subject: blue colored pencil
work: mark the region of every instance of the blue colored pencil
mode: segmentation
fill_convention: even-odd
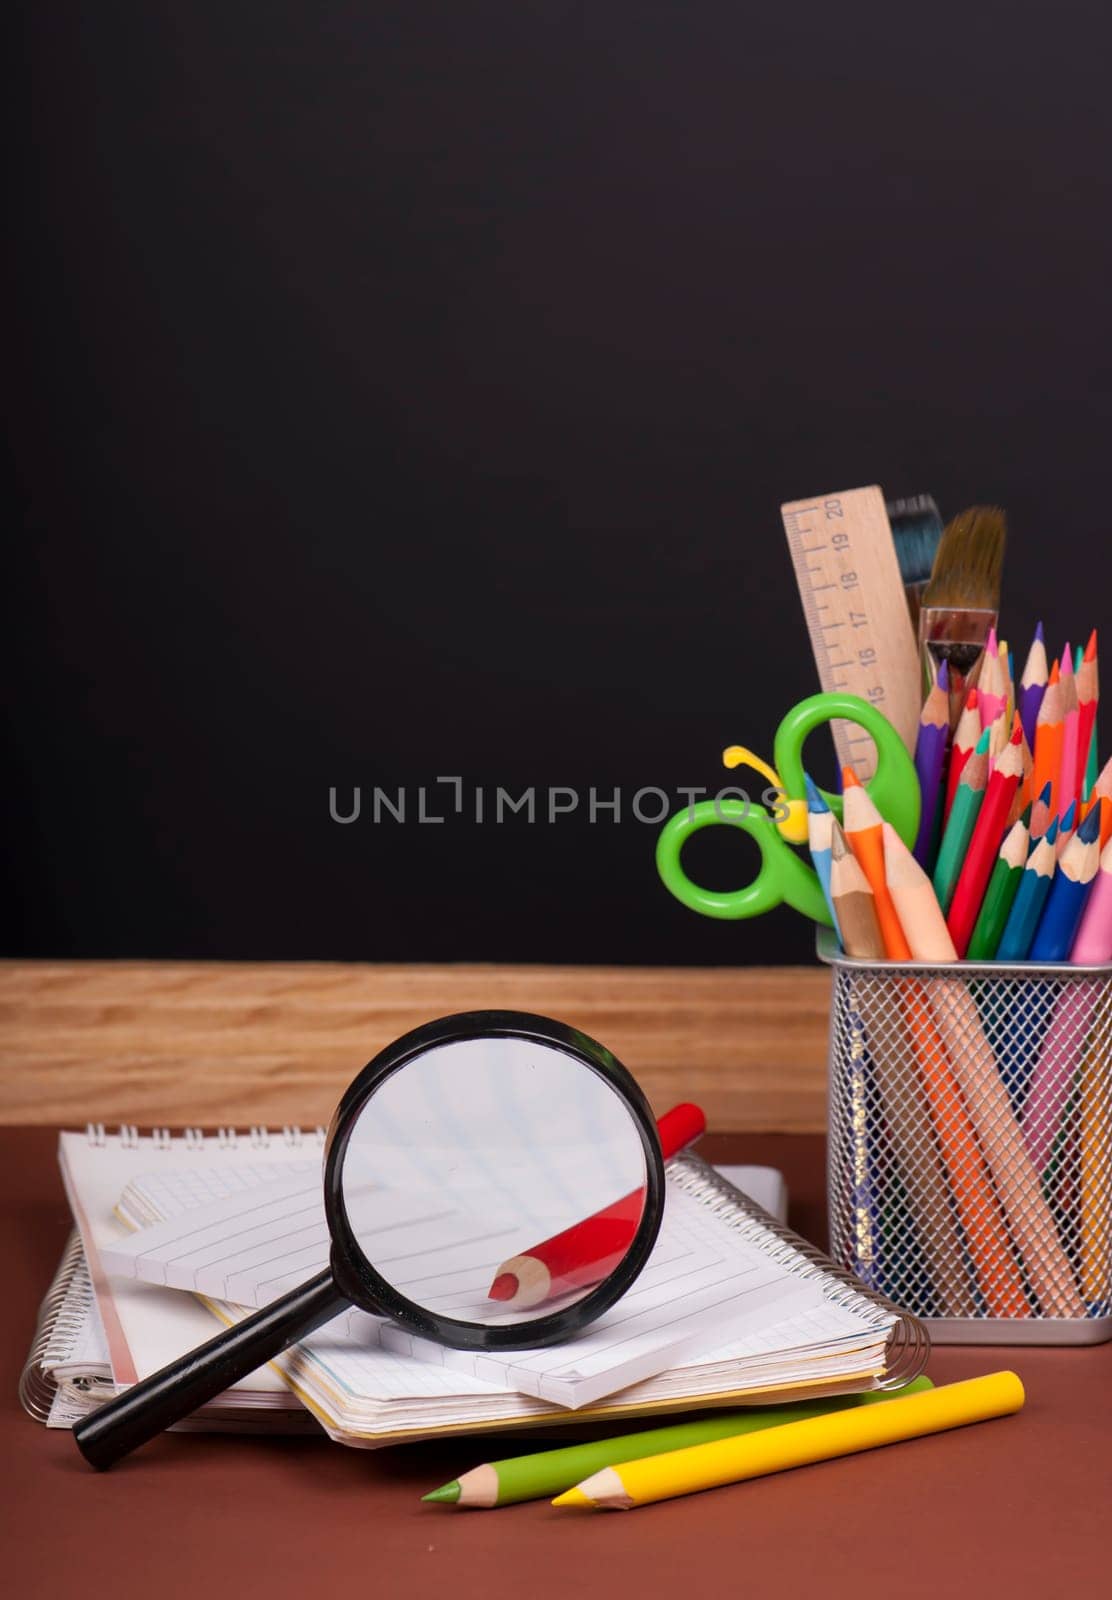
[[[834,928],[841,943],[841,932],[831,892],[831,859],[832,814],[821,793],[808,774],[804,774],[808,809],[808,832],[810,852],[815,871],[831,914]]]
[[[1091,886],[1099,867],[1100,807],[1094,807],[1077,830],[1062,856],[1031,947],[1030,958],[1035,961],[1054,962],[1068,959]]]
[[[1056,868],[1056,851],[1057,819],[1052,819],[1045,833],[1033,845],[996,954],[996,961],[1021,961],[1026,960],[1047,899]]]

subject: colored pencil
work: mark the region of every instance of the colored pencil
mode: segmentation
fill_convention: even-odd
[[[1060,680],[1062,696],[1063,735],[1058,787],[1056,791],[1058,816],[1062,819],[1070,805],[1079,799],[1076,786],[1079,740],[1079,703],[1072,651],[1068,641],[1061,657]]]
[[[876,913],[874,894],[859,862],[847,842],[841,827],[835,818],[832,825],[831,850],[831,895],[833,914],[840,930],[843,949],[847,955],[857,959],[876,961],[885,959],[885,950]]]
[[[1093,782],[1083,816],[1087,816],[1091,810],[1099,806],[1101,810],[1100,836],[1102,849],[1112,835],[1112,760],[1111,758]]]
[[[1006,641],[1001,640],[999,645],[1000,681],[1005,697],[1005,710],[1009,727],[1015,710],[1015,689],[1012,658],[1012,654]]]
[[[1039,1174],[1027,1151],[1001,1072],[967,984],[962,979],[936,978],[926,985],[928,998],[972,1124],[994,1182],[1012,1241],[1043,1315],[1072,1317],[1084,1314],[1070,1265],[1059,1239],[1052,1214],[1041,1187]]]
[[[600,1440],[535,1452],[484,1464],[462,1474],[459,1478],[421,1497],[423,1502],[478,1508],[496,1508],[557,1495],[605,1467],[819,1417],[860,1406],[881,1403],[934,1387],[924,1374],[899,1391],[877,1390],[856,1394],[838,1395],[806,1402],[718,1412],[713,1415]]]
[[[969,960],[991,960],[995,957],[1011,907],[1022,879],[1027,857],[1029,838],[1028,829],[1022,820],[1016,820],[1000,847],[966,954]]]
[[[876,912],[886,955],[889,960],[906,961],[911,959],[911,953],[885,881],[882,819],[871,798],[850,767],[843,770],[843,814],[846,839],[860,864],[873,893]]]
[[[939,665],[936,681],[926,699],[921,713],[914,760],[921,790],[921,815],[914,853],[921,865],[928,866],[934,837],[936,818],[944,776],[946,753],[950,734],[949,711],[949,675],[947,662],[943,660]]]
[[[1081,1069],[1081,1109],[1079,1139],[1079,1170],[1081,1237],[1081,1290],[1091,1312],[1100,1315],[1112,1310],[1112,1231],[1109,1227],[1109,1197],[1112,1192],[1112,1141],[1108,1137],[1109,1091],[1106,1044],[1094,1034]]]
[[[1108,840],[1101,852],[1098,871],[1087,901],[1070,954],[1070,959],[1073,964],[1094,965],[1112,961],[1112,840]]]
[[[1099,774],[1099,724],[1097,719],[1094,715],[1087,762],[1083,787],[1084,797],[1087,801],[1090,797]]]
[[[910,979],[904,989],[904,1006],[943,1160],[949,1173],[952,1192],[982,1292],[992,1316],[1025,1316],[1030,1309],[989,1175],[921,983]],[[886,876],[916,960],[945,963],[953,957],[953,946],[929,879],[888,824],[884,828]]]
[[[921,1145],[927,1110],[918,1082],[907,1071],[904,1059],[907,1047],[902,1028],[894,1025],[886,1002],[868,982],[854,994],[891,1148],[907,1198],[911,1232],[917,1241],[925,1263],[930,1290],[949,1316],[973,1315],[977,1305],[962,1257],[941,1235],[936,1220],[948,1213],[947,1183],[939,1162]],[[835,819],[832,840],[832,896],[846,954],[867,961],[883,960],[886,953],[869,881]],[[890,1264],[884,1257],[884,1239],[879,1242],[880,1271],[888,1275],[887,1291],[894,1296],[898,1293],[900,1268],[910,1260],[905,1234],[900,1228],[898,1248]],[[855,1181],[853,1199],[855,1214],[859,1214],[865,1196],[865,1186]]]
[[[1040,962],[1064,961],[1069,955],[1078,929],[1089,891],[1098,870],[1100,859],[1099,835],[1100,815],[1093,810],[1080,826],[1061,859],[1031,947],[1030,960]]]
[[[1034,748],[1036,721],[1048,680],[1048,666],[1042,621],[1037,624],[1034,636],[1019,683],[1017,701],[1025,736],[1030,747]]]
[[[1053,818],[1043,836],[1035,842],[1031,851],[997,951],[996,960],[1003,962],[1026,961],[1056,870],[1056,847],[1057,819]]]
[[[943,824],[948,820],[958,784],[966,762],[972,754],[980,738],[981,733],[980,714],[978,704],[979,696],[976,687],[969,690],[955,733],[947,769],[946,794],[943,815]]]
[[[1023,1120],[1024,1135],[1031,1157],[1037,1166],[1046,1166],[1063,1126],[1067,1105],[1076,1083],[1101,988],[1098,982],[1077,982],[1060,986],[1053,1016],[1035,1068]],[[1101,855],[1079,927],[1068,957],[1072,965],[1100,964],[1112,960],[1112,842]]]
[[[1041,792],[1048,780],[1052,785],[1051,807],[1054,815],[1059,816],[1058,799],[1062,744],[1064,735],[1062,695],[1059,664],[1056,659],[1052,666],[1036,723],[1033,786],[1036,792]]]
[[[988,752],[990,733],[986,728],[965,766],[956,792],[951,813],[944,832],[933,876],[935,892],[943,912],[948,910],[984,797],[988,776]]]
[[[833,920],[835,932],[841,937],[831,895],[830,885],[831,863],[831,840],[833,816],[820,791],[808,774],[804,774],[808,812],[808,842],[813,865]]]
[[[554,1506],[624,1510],[686,1495],[1013,1413],[1021,1410],[1025,1399],[1022,1383],[1013,1372],[999,1372],[906,1397],[897,1396],[884,1405],[854,1408],[823,1417],[606,1468],[554,1499]]]
[[[1078,1074],[1100,992],[1100,985],[1092,980],[1062,985],[1058,992],[1051,1021],[1045,1035],[1033,1073],[1022,1119],[1023,1134],[1032,1163],[1046,1175],[1057,1140],[1061,1135],[1065,1112]]]
[[[1010,828],[1019,817],[1024,814],[1033,803],[1035,798],[1032,787],[1033,775],[1033,759],[1026,739],[1021,730],[1020,747],[1022,771],[1020,781],[1007,818],[1006,827]]]
[[[965,956],[1005,829],[1006,820],[1022,774],[1022,758],[1020,748],[1022,726],[1016,714],[1011,738],[999,760],[989,782],[954,890],[947,917],[947,924],[959,957]]]
[[[1052,785],[1048,782],[1033,803],[1030,825],[1030,837],[1032,845],[1045,834],[1051,820],[1050,806],[1052,793]]]
[[[999,659],[999,643],[994,626],[989,632],[977,686],[979,695],[979,708],[982,730],[989,727],[1005,709],[1007,696]]]
[[[533,1307],[552,1297],[602,1281],[624,1257],[637,1231],[644,1205],[644,1188],[637,1188],[614,1202],[547,1239],[504,1261],[497,1269],[487,1296],[515,1308]],[[697,1105],[682,1102],[656,1120],[662,1156],[668,1159],[697,1140],[706,1131],[705,1115]]]
[[[1056,854],[1060,860],[1074,834],[1078,823],[1078,804],[1076,800],[1071,802],[1064,815],[1059,822],[1056,844]]]
[[[1076,669],[1076,682],[1079,704],[1079,730],[1078,753],[1075,793],[1079,796],[1085,795],[1085,781],[1095,743],[1094,732],[1099,693],[1099,677],[1096,628],[1094,629],[1084,650],[1080,666]]]
[[[1002,710],[989,728],[989,772],[990,776],[1009,741],[1012,729],[1012,725],[1006,709]]]

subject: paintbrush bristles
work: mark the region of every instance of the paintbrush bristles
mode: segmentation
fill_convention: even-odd
[[[998,611],[1006,531],[1006,516],[1000,507],[972,507],[956,516],[945,528],[935,559],[931,578],[923,594],[922,607]]]

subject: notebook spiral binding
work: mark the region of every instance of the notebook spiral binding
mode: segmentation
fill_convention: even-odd
[[[50,1345],[59,1337],[76,1336],[80,1323],[73,1323],[72,1308],[68,1319],[62,1316],[75,1275],[84,1269],[84,1256],[79,1235],[75,1229],[70,1235],[60,1262],[40,1307],[30,1350],[21,1373],[18,1390],[19,1400],[25,1411],[37,1421],[45,1423],[49,1416],[57,1386],[52,1377],[43,1371],[42,1362]]]
[[[56,1356],[78,1335],[81,1312],[93,1292],[90,1283],[87,1296],[73,1304],[71,1290],[79,1274],[87,1273],[79,1235],[74,1231],[69,1237],[61,1260],[39,1309],[31,1347],[19,1378],[18,1397],[25,1411],[38,1422],[47,1422],[58,1386],[41,1365],[49,1350]],[[116,1135],[124,1149],[139,1150],[147,1138],[154,1153],[183,1148],[197,1155],[268,1147],[272,1140],[281,1140],[288,1148],[323,1148],[327,1131],[321,1126],[303,1131],[298,1125],[284,1125],[276,1131],[259,1124],[242,1133],[231,1127],[221,1127],[207,1137],[201,1128],[188,1128],[176,1136],[166,1127],[156,1127],[144,1135],[135,1124],[121,1124]],[[106,1148],[109,1136],[104,1124],[89,1122],[86,1127],[86,1138],[93,1148]]]
[[[685,1193],[709,1208],[713,1213],[791,1273],[822,1284],[827,1299],[870,1318],[878,1326],[881,1316],[893,1315],[898,1319],[888,1335],[888,1360],[884,1377],[877,1382],[880,1389],[899,1389],[924,1372],[930,1351],[930,1337],[923,1323],[858,1280],[736,1188],[697,1155],[685,1151],[668,1162],[669,1177]]]
[[[201,1127],[189,1127],[174,1135],[167,1127],[154,1127],[144,1136],[135,1125],[121,1124],[117,1135],[123,1149],[140,1149],[144,1138],[149,1138],[154,1149],[165,1151],[174,1148],[176,1140],[188,1150],[195,1153],[209,1153],[215,1148],[219,1150],[237,1150],[245,1145],[250,1148],[267,1148],[272,1141],[281,1140],[288,1148],[300,1148],[307,1144],[323,1147],[327,1132],[322,1125],[303,1131],[299,1125],[283,1125],[280,1130],[273,1130],[263,1125],[252,1125],[246,1133],[240,1133],[233,1127],[220,1127],[208,1136]],[[86,1126],[86,1136],[91,1147],[105,1148],[109,1136],[103,1123],[89,1122]]]

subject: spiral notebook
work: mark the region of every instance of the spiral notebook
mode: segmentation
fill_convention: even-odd
[[[681,1408],[861,1389],[905,1382],[925,1365],[926,1345],[920,1326],[869,1294],[697,1158],[689,1155],[669,1163],[669,1190],[703,1211],[708,1222],[732,1248],[758,1251],[794,1292],[770,1304],[760,1325],[689,1356],[574,1414],[538,1396],[374,1342],[364,1313],[349,1312],[281,1358],[275,1370],[256,1375],[221,1398],[197,1424],[221,1426],[237,1418],[261,1426],[305,1426],[308,1413],[340,1442],[367,1447],[443,1433],[512,1427],[599,1416],[625,1417]],[[25,1387],[40,1416],[49,1405],[55,1426],[72,1421],[71,1414],[164,1364],[153,1353],[155,1326],[163,1343],[172,1335],[183,1350],[211,1334],[213,1321],[193,1296],[134,1279],[108,1278],[99,1259],[102,1244],[124,1238],[125,1230],[111,1215],[123,1198],[135,1221],[157,1226],[177,1204],[179,1212],[212,1203],[213,1173],[223,1168],[227,1192],[319,1170],[319,1159],[290,1133],[267,1142],[266,1135],[143,1139],[129,1129],[122,1140],[63,1135],[62,1162],[76,1219],[89,1250],[88,1303],[94,1296],[102,1321],[100,1366],[65,1338],[82,1281],[79,1250],[72,1251],[48,1302]],[[212,1304],[225,1322],[247,1314],[242,1308]]]

